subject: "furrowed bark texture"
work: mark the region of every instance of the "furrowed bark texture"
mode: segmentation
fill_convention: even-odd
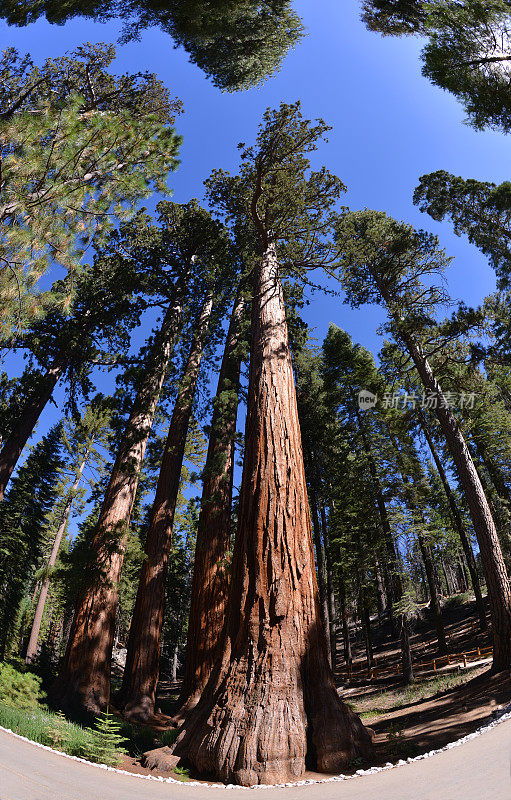
[[[206,298],[184,371],[172,416],[160,470],[145,547],[146,556],[141,571],[128,642],[126,664],[118,702],[124,709],[125,716],[133,720],[146,721],[154,714],[156,690],[159,674],[159,663],[166,580],[173,525],[186,440],[205,341],[213,306],[213,295],[211,291]]]
[[[125,552],[127,531],[138,485],[139,477],[156,408],[180,322],[185,287],[183,279],[176,287],[176,294],[168,308],[149,357],[147,367],[134,403],[113,468],[103,502],[92,547],[96,562],[90,566],[94,578],[79,594],[75,606],[75,610],[64,659],[58,678],[51,690],[51,698],[62,707],[82,709],[96,713],[106,708],[110,700],[111,661],[118,599],[118,588]]]
[[[319,771],[339,771],[353,757],[371,755],[370,737],[358,718],[339,699],[328,662],[325,637],[321,625],[297,407],[282,291],[278,277],[275,247],[270,244],[254,274],[254,290],[251,358],[246,428],[246,444],[238,527],[233,557],[231,586],[221,656],[197,706],[188,714],[173,751],[188,758],[200,772],[213,774],[222,781],[246,785],[276,783],[298,778],[304,772],[306,755]]]
[[[49,570],[55,565],[62,538],[68,521],[75,496],[78,489],[86,462],[86,458],[81,461],[77,470],[74,482],[68,493],[65,505],[52,547],[47,566]],[[37,645],[46,602],[50,583],[50,575],[46,575],[42,583],[33,622],[25,659],[26,663],[30,664],[36,655],[37,651]]]
[[[416,343],[408,335],[401,336],[413,360],[424,387],[438,398],[436,414],[458,473],[462,485],[480,550],[483,567],[485,574],[491,612],[493,635],[493,670],[497,672],[511,668],[511,591],[500,544],[491,511],[477,471],[458,422],[446,401],[439,383],[434,374],[429,363]]]
[[[34,391],[27,401],[13,431],[7,438],[0,452],[0,501],[3,499],[7,485],[23,450],[29,439],[41,414],[50,398],[63,372],[62,365],[54,363],[41,378],[40,384]]]
[[[213,410],[206,462],[204,471],[202,499],[197,531],[185,660],[185,672],[179,703],[180,709],[174,720],[181,719],[196,705],[205,686],[215,662],[224,621],[229,585],[229,573],[226,561],[229,553],[231,533],[231,510],[234,464],[234,452],[241,364],[240,340],[243,334],[242,323],[246,304],[241,292],[235,302],[227,335]]]

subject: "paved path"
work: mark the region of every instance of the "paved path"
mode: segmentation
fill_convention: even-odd
[[[507,721],[461,746],[421,761],[381,773],[345,781],[292,788],[255,790],[212,788],[158,783],[111,772],[64,758],[58,754],[44,750],[0,730],[0,800],[161,800],[246,800],[255,795],[261,800],[511,800],[511,721]]]

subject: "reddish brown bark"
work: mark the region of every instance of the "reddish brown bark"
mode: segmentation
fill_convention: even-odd
[[[19,458],[27,442],[31,435],[40,416],[51,396],[63,372],[62,366],[55,362],[41,378],[40,383],[26,402],[14,429],[5,441],[0,452],[0,500],[3,499],[7,485]]]
[[[213,295],[211,291],[206,298],[184,371],[172,416],[162,460],[145,546],[146,555],[141,572],[130,630],[123,681],[118,700],[128,718],[145,721],[154,714],[156,689],[159,675],[159,660],[164,607],[166,579],[174,518],[186,441],[200,366],[213,305]]]
[[[242,354],[240,348],[245,301],[240,293],[235,302],[225,345],[213,410],[207,457],[204,471],[202,499],[197,531],[185,660],[185,671],[180,700],[180,710],[175,719],[181,719],[196,705],[207,682],[215,661],[225,616],[229,582],[229,573],[226,559],[229,553],[231,533],[231,510],[234,464],[234,451]]]
[[[86,462],[86,457],[81,462],[77,470],[74,482],[67,495],[66,501],[52,547],[47,565],[48,571],[55,565],[62,538],[68,521],[71,510],[81,479],[84,467]],[[36,655],[38,639],[43,616],[50,583],[50,575],[48,574],[43,580],[40,591],[30,635],[25,661],[29,665]]]
[[[110,697],[110,671],[118,597],[117,588],[121,573],[126,543],[126,537],[146,447],[161,389],[180,322],[185,285],[184,278],[177,284],[175,297],[169,306],[149,356],[146,369],[125,429],[103,502],[92,547],[96,562],[90,566],[93,575],[90,583],[79,593],[65,655],[58,678],[51,691],[52,699],[61,706],[82,708],[97,713],[108,705]]]
[[[186,755],[199,771],[212,774],[224,781],[245,785],[274,783],[299,778],[304,772],[306,755],[310,764],[320,771],[338,771],[354,757],[371,755],[371,739],[360,721],[339,699],[328,662],[325,636],[321,625],[306,485],[293,375],[282,291],[278,277],[275,248],[270,244],[254,274],[251,363],[248,396],[245,455],[240,501],[239,524],[234,548],[231,585],[221,655],[200,700],[185,721],[175,746],[175,754]]]

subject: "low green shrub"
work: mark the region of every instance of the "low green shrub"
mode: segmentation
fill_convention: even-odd
[[[122,725],[110,712],[108,709],[100,715],[96,721],[95,728],[91,731],[92,737],[91,748],[88,755],[89,760],[105,764],[109,766],[118,766],[126,752],[123,746],[128,742],[121,734]]]
[[[41,679],[29,672],[23,673],[6,663],[0,663],[0,703],[13,706],[17,708],[29,710],[38,707],[41,696]]]

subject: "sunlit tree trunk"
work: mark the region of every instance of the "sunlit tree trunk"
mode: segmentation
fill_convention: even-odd
[[[178,705],[180,709],[174,720],[182,719],[197,702],[207,682],[215,661],[225,617],[229,580],[228,562],[231,534],[231,513],[236,427],[242,355],[243,320],[246,303],[241,291],[235,302],[228,330],[213,409],[207,457],[203,475],[203,492],[197,530],[185,659],[185,673]]]
[[[185,720],[173,752],[186,756],[200,772],[211,774],[224,781],[245,785],[278,783],[302,776],[307,753],[312,766],[321,771],[340,771],[352,758],[371,754],[371,739],[358,718],[338,698],[328,660],[325,635],[321,625],[307,494],[293,374],[284,305],[274,245],[269,244],[254,274],[251,363],[248,396],[244,464],[239,513],[239,524],[234,547],[231,584],[221,653],[200,700]]]
[[[130,629],[123,681],[118,700],[127,718],[145,721],[154,714],[156,691],[159,675],[159,664],[166,581],[174,518],[186,441],[202,357],[213,306],[213,291],[206,297],[181,381],[170,424],[151,513],[151,521],[145,544],[145,558],[142,567]]]
[[[65,655],[58,678],[51,690],[52,700],[63,707],[80,708],[96,713],[108,705],[110,698],[111,661],[118,599],[118,584],[120,579],[130,519],[148,439],[159,397],[180,323],[185,289],[185,275],[176,285],[174,298],[168,307],[160,330],[155,339],[121,442],[103,501],[92,547],[95,560],[90,566],[90,579],[78,595]]]

